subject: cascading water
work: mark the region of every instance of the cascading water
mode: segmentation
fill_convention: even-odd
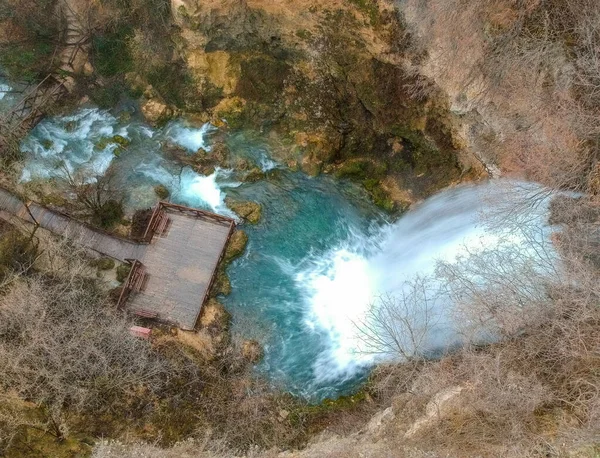
[[[240,133],[229,134],[227,141],[233,154],[248,157],[269,174],[267,179],[252,183],[237,183],[228,170],[216,169],[212,175],[204,176],[168,157],[162,147],[165,142],[178,144],[191,153],[200,148],[209,153],[212,127],[195,128],[177,121],[161,129],[153,129],[139,120],[126,121],[95,108],[84,108],[71,116],[49,119],[41,123],[22,144],[28,158],[23,173],[23,181],[88,170],[98,175],[113,169],[117,181],[126,192],[126,203],[131,208],[146,208],[155,202],[154,186],[161,184],[169,189],[172,201],[224,213],[229,212],[224,205],[224,195],[262,203],[263,217],[258,225],[245,227],[250,240],[247,252],[228,269],[234,292],[223,301],[234,317],[234,328],[247,335],[244,323],[251,322],[265,348],[265,358],[257,368],[287,389],[314,399],[337,395],[353,387],[378,358],[362,351],[364,345],[357,327],[371,306],[381,294],[402,295],[406,282],[418,275],[433,275],[437,260],[451,261],[467,249],[477,250],[503,243],[518,245],[525,243],[525,239],[507,234],[507,225],[488,232],[482,222],[481,213],[515,200],[515,192],[505,192],[499,184],[465,186],[445,191],[423,203],[391,225],[368,201],[363,191],[350,183],[339,183],[327,176],[314,178],[280,167],[270,159],[266,146]],[[436,309],[436,326],[427,334],[426,347],[432,351],[445,348],[460,339],[449,313],[451,303],[443,300]],[[534,226],[544,228],[539,237],[546,238],[550,229],[545,227],[546,205],[524,209]],[[116,156],[117,145],[100,140],[119,134],[130,142],[125,151]],[[527,185],[516,191],[520,195],[534,192],[538,187]]]
[[[155,185],[163,185],[171,192],[171,201],[232,215],[224,204],[224,194],[220,189],[239,185],[229,179],[229,172],[219,169],[209,176],[203,176],[173,160],[165,158],[162,154],[162,143],[169,142],[184,147],[191,153],[193,148],[209,149],[205,142],[207,134],[213,129],[209,124],[195,129],[176,121],[157,131],[139,120],[122,121],[105,111],[94,108],[82,108],[72,115],[48,119],[39,124],[23,142],[21,148],[27,155],[28,159],[22,173],[21,181],[27,181],[80,174],[92,180],[107,173],[112,164],[111,172],[114,176],[114,185],[125,190],[127,207],[142,208],[153,205],[156,199],[154,189]],[[129,142],[125,153],[121,154],[118,142],[109,140],[118,135]]]

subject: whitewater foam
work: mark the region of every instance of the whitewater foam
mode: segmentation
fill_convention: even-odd
[[[95,108],[81,109],[73,115],[47,119],[41,122],[21,144],[21,150],[29,154],[29,159],[22,172],[21,181],[29,181],[35,178],[63,177],[65,173],[74,174],[79,171],[84,172],[88,179],[105,174],[114,158],[114,151],[117,145],[113,143],[108,144],[101,150],[96,145],[101,140],[116,134],[117,120],[107,112]],[[127,132],[124,128],[117,133],[127,138]]]
[[[384,355],[370,350],[360,327],[367,323],[369,308],[378,306],[381,297],[396,298],[406,296],[410,283],[418,278],[430,277],[433,285],[440,290],[435,293],[437,298],[434,309],[430,311],[429,331],[420,352],[439,351],[457,344],[460,340],[456,324],[452,319],[450,311],[452,305],[449,298],[440,296],[441,287],[435,280],[435,270],[439,262],[454,262],[462,257],[475,254],[502,244],[516,246],[526,243],[526,238],[513,231],[507,231],[508,223],[492,228],[486,227],[484,215],[485,211],[537,191],[539,187],[529,184],[516,187],[508,183],[491,183],[459,187],[442,192],[401,217],[395,224],[384,227],[374,238],[353,234],[350,240],[331,250],[319,259],[312,259],[296,276],[296,286],[304,292],[306,307],[306,326],[327,335],[327,346],[314,363],[314,373],[318,383],[350,378],[360,369],[390,355]],[[527,212],[530,223],[537,228],[546,227],[547,202],[536,209],[522,207]],[[538,237],[548,237],[548,230],[537,232]]]
[[[204,124],[199,128],[192,127],[184,125],[181,121],[175,121],[167,126],[165,136],[178,145],[186,149],[192,153],[196,153],[201,148],[207,151],[211,150],[210,146],[206,143],[207,134],[217,129],[209,123]]]

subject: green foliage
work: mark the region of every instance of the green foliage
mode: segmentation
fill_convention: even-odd
[[[37,43],[24,42],[5,45],[0,47],[0,66],[7,70],[13,79],[17,80],[33,82],[38,79],[47,67],[51,59],[54,47],[50,42],[46,42],[41,38]]]
[[[94,60],[94,65],[98,74],[105,77],[112,77],[130,72],[133,68],[133,60],[129,48],[128,41],[133,33],[133,29],[129,26],[121,26],[115,31],[93,37],[92,45]]]
[[[92,218],[92,223],[104,229],[109,229],[115,226],[119,222],[120,222],[124,215],[123,202],[111,199],[101,205],[94,210]]]
[[[358,180],[371,178],[372,179],[381,178],[386,174],[388,167],[386,164],[375,159],[353,159],[343,163],[341,167],[336,172],[336,176],[339,178],[345,178],[358,179]]]
[[[132,266],[125,264],[122,265],[118,266],[116,270],[116,277],[117,281],[121,282],[121,283],[125,281],[130,273],[131,267]]]
[[[105,257],[94,260],[92,264],[99,270],[104,271],[113,269],[115,266],[115,262],[112,258]]]
[[[0,278],[4,278],[9,272],[13,271],[20,272],[25,271],[31,267],[37,255],[37,248],[31,238],[16,230],[13,230],[5,234],[0,238]]]
[[[396,206],[395,202],[391,199],[387,193],[382,187],[379,180],[371,178],[363,181],[363,185],[370,195],[373,201],[377,206],[390,213],[396,211]]]

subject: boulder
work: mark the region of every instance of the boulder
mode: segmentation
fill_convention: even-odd
[[[241,218],[246,221],[252,224],[258,223],[261,217],[262,209],[261,205],[257,203],[253,202],[247,201],[242,202],[236,201],[230,198],[226,198],[225,202],[228,208],[229,208]]]

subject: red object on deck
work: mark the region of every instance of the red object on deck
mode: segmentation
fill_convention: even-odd
[[[132,326],[129,330],[132,335],[136,337],[147,339],[150,337],[151,333],[152,330],[148,328],[137,326]]]

